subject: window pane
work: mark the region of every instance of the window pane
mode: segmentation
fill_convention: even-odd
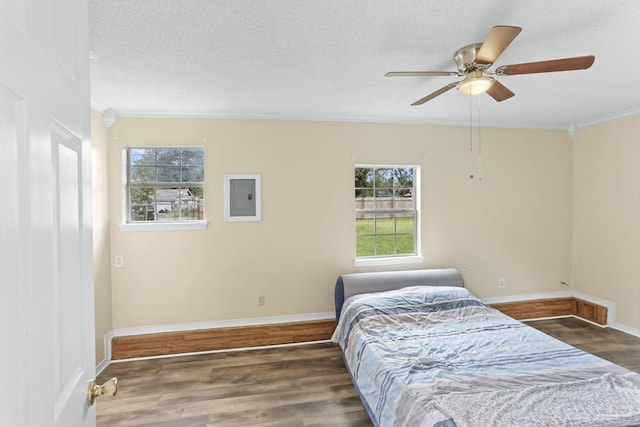
[[[131,182],[156,182],[156,168],[152,166],[130,166],[130,178]]]
[[[204,166],[204,153],[202,149],[191,149],[189,150],[182,150],[182,166]]]
[[[132,188],[130,192],[130,202],[133,206],[134,204],[138,205],[144,205],[153,203],[154,195],[154,188]]]
[[[376,255],[395,255],[395,236],[391,235],[376,235]]]
[[[181,176],[181,167],[162,166],[157,168],[157,182],[180,182]]]
[[[147,221],[149,217],[147,214],[147,205],[132,205],[130,213],[130,221],[134,222],[141,221]],[[151,220],[153,220],[153,214],[151,211]]]
[[[373,168],[355,168],[355,185],[356,197],[369,197],[373,196]]]
[[[377,216],[376,221],[376,234],[391,234],[389,235],[395,234],[400,231],[397,228],[397,224],[395,216],[392,214],[388,214],[386,215],[381,215]]]
[[[356,235],[372,235],[375,233],[374,224],[374,218],[362,218],[356,219]]]
[[[415,249],[414,238],[413,234],[399,234],[396,236],[397,240],[397,254],[415,254]]]
[[[204,168],[201,166],[195,166],[191,167],[182,167],[182,182],[204,182]]]
[[[414,216],[398,216],[396,219],[396,243],[397,247],[396,250],[398,254],[415,254],[414,227]]]
[[[155,191],[153,188],[132,188],[130,194],[130,221],[154,221],[155,219],[154,195]]]
[[[130,165],[156,165],[156,154],[155,149],[139,148],[130,148],[129,151],[129,161]]]
[[[413,188],[413,168],[398,168],[394,170],[395,186],[398,188]]]
[[[355,191],[355,197],[358,198],[373,197],[374,191],[373,189],[363,188],[356,188]]]
[[[164,166],[168,165],[181,166],[182,150],[178,149],[157,149],[157,165],[161,165]]]
[[[393,169],[389,168],[381,168],[379,169],[375,169],[375,188],[393,188]]]
[[[357,236],[356,241],[356,256],[360,257],[365,256],[372,256],[376,255],[374,245],[374,236]]]

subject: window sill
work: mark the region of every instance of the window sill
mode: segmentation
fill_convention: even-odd
[[[368,258],[358,259],[354,260],[354,266],[357,267],[380,266],[387,265],[412,264],[424,263],[424,257],[417,255],[408,256],[379,258]]]
[[[203,230],[207,228],[208,222],[203,220],[201,221],[175,222],[160,222],[138,223],[126,223],[120,224],[120,231],[164,231],[187,230]]]

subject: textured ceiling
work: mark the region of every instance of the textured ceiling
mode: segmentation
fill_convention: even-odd
[[[474,113],[483,126],[523,127],[565,129],[624,114],[640,112],[640,89],[637,78],[640,62],[640,0],[482,0],[400,0],[89,0],[90,20],[92,105],[99,110],[114,109],[119,115],[180,116],[392,122],[465,125]],[[385,72],[403,70],[455,70],[452,54],[463,45],[483,41],[494,24],[519,26],[524,29],[493,66],[594,54],[597,60],[589,70],[518,76],[503,76],[498,79],[517,95],[500,103],[485,95],[469,98],[453,90],[419,107],[410,104],[459,77],[384,77]]]

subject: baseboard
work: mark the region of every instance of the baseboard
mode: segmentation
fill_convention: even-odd
[[[523,320],[537,318],[548,318],[571,315],[574,311],[575,301],[573,297],[564,297],[560,298],[540,299],[513,302],[495,303],[490,305],[494,308],[518,320]]]
[[[518,320],[530,320],[544,318],[550,318],[566,316],[575,316],[602,326],[607,325],[607,319],[608,307],[575,297],[562,297],[560,298],[548,298],[523,301],[498,303],[490,304],[492,307]]]
[[[617,317],[616,308],[616,303],[602,298],[596,297],[576,291],[572,291],[572,296],[578,299],[582,300],[602,306],[607,307],[607,313],[606,324],[611,325],[616,324],[616,315]]]
[[[97,364],[96,369],[96,376],[100,374],[108,366],[112,359],[111,354],[111,343],[113,336],[113,331],[110,331],[105,334],[103,338],[104,350],[104,358]]]
[[[496,308],[502,307],[509,310],[507,314],[520,320],[536,318],[548,318],[556,316],[574,315],[599,324],[611,325],[616,323],[616,306],[614,302],[575,291],[562,291],[558,292],[530,294],[511,296],[483,298],[484,302]],[[573,300],[575,305],[568,309],[566,300]],[[544,306],[548,304],[560,304],[545,311]],[[559,302],[560,300],[565,300],[563,307]],[[524,307],[518,307],[521,303]]]
[[[113,337],[118,337],[134,335],[155,334],[169,332],[191,331],[198,330],[236,327],[279,324],[284,323],[289,323],[335,319],[335,312],[318,312],[293,315],[288,315],[248,318],[233,319],[213,321],[184,323],[124,328],[117,328],[112,331]]]
[[[619,323],[615,323],[610,325],[611,328],[633,335],[637,337],[640,337],[640,329],[633,328]]]
[[[278,316],[168,325],[115,329],[105,335],[105,359],[99,363],[96,369],[99,373],[113,360],[217,350],[223,350],[326,340],[330,338],[335,326],[334,312],[324,312],[287,316]],[[615,303],[577,292],[564,291],[560,292],[519,295],[514,296],[487,298],[482,301],[496,307],[517,312],[514,317],[524,320],[559,317],[574,316],[576,311],[570,303],[579,299],[606,308],[606,324],[629,334],[640,336],[640,331],[615,323]],[[544,309],[545,304],[551,308]]]
[[[317,313],[312,315],[293,316],[280,316],[269,318],[254,319],[252,324],[247,319],[230,322],[214,322],[215,327],[192,329],[185,328],[181,324],[179,330],[168,331],[165,326],[161,332],[137,334],[132,334],[129,329],[127,334],[115,334],[111,340],[111,360],[116,360],[152,356],[188,353],[195,353],[204,351],[237,349],[251,347],[297,343],[326,340],[330,339],[335,327],[335,318],[333,313],[321,314]]]

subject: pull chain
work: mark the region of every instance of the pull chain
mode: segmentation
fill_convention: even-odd
[[[479,99],[477,99],[476,109],[477,123],[477,134],[478,156],[478,180],[481,181],[482,179],[482,146],[481,129],[480,110]],[[469,132],[469,139],[470,143],[469,148],[470,152],[473,152],[473,130],[474,126],[473,113],[473,97],[469,97],[470,101],[469,106],[469,117],[470,121]],[[470,174],[470,179],[474,178],[474,174]]]
[[[478,121],[477,119],[478,127],[478,180],[482,182],[482,148],[481,125],[480,102],[480,100],[478,96],[477,113]]]

